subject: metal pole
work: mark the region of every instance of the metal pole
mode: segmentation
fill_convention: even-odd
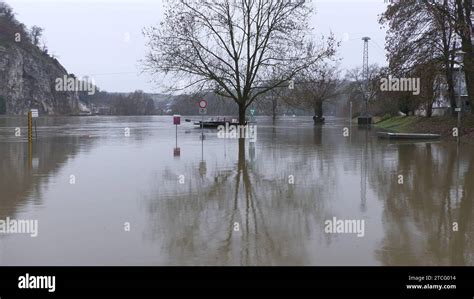
[[[175,146],[177,149],[177,127],[179,126],[175,125],[176,129],[176,146]]]
[[[352,122],[352,101],[350,101],[350,111],[349,115],[350,113],[349,118],[351,124]]]

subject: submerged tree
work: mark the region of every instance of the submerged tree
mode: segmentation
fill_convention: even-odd
[[[253,0],[192,1],[181,0],[166,3],[165,20],[157,27],[151,27],[144,30],[150,51],[145,60],[145,69],[154,73],[162,73],[169,76],[167,82],[172,82],[172,90],[188,89],[203,90],[209,89],[226,98],[233,99],[239,106],[239,123],[244,124],[246,109],[260,96],[273,89],[288,86],[288,81],[304,70],[323,59],[334,55],[336,43],[332,35],[328,39],[323,38],[324,45],[314,45],[312,31],[308,24],[312,11],[309,2],[300,1]]]
[[[294,90],[285,97],[286,102],[295,107],[313,110],[315,123],[323,122],[323,103],[328,100],[337,96],[340,92],[340,87],[341,83],[338,70],[335,66],[326,63],[322,65],[315,65],[303,71],[296,77]]]

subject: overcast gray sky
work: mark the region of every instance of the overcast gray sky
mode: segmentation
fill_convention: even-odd
[[[122,92],[129,92],[139,89],[149,92],[162,92],[147,74],[140,74],[140,63],[147,51],[144,38],[141,33],[143,27],[159,23],[163,12],[162,1],[152,0],[5,0],[16,11],[18,20],[30,27],[34,24],[45,29],[44,38],[51,54],[56,55],[68,72],[81,76],[91,76],[102,90]],[[343,59],[341,65],[343,69],[362,65],[363,36],[370,36],[372,40],[369,45],[370,63],[386,64],[384,45],[385,32],[378,23],[378,15],[382,13],[387,5],[384,0],[313,0],[316,10],[313,23],[317,33],[326,34],[331,30],[342,42],[338,55]]]

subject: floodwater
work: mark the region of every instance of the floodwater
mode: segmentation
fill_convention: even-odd
[[[38,220],[38,235],[0,233],[0,265],[474,265],[474,146],[434,141],[410,141],[398,142],[377,139],[374,129],[352,127],[350,137],[343,136],[343,128],[350,126],[345,119],[329,118],[324,126],[313,126],[311,118],[281,118],[273,124],[270,118],[258,117],[257,142],[218,138],[215,130],[204,130],[205,140],[201,141],[201,131],[185,121],[178,127],[177,153],[174,127],[170,116],[146,117],[76,117],[38,118],[38,138],[30,149],[26,140],[26,119],[15,117],[0,117],[0,219]],[[340,219],[364,221],[364,234],[325,232],[325,220]],[[21,127],[21,137],[15,136],[16,127]]]

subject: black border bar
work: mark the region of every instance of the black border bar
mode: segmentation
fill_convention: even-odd
[[[474,267],[469,267],[0,267],[0,299],[20,297],[34,298],[39,297],[61,298],[66,297],[88,298],[93,297],[124,297],[133,298],[150,296],[156,298],[165,297],[226,297],[231,296],[246,297],[286,297],[290,298],[303,297],[317,298],[323,296],[352,298],[356,297],[399,298],[421,298],[425,297],[436,298],[474,298]],[[46,289],[18,289],[19,277],[27,273],[31,276],[55,276],[55,292],[51,293]],[[438,290],[434,289],[407,289],[407,285],[455,285],[455,289]],[[414,277],[423,278],[421,282],[413,280]]]

